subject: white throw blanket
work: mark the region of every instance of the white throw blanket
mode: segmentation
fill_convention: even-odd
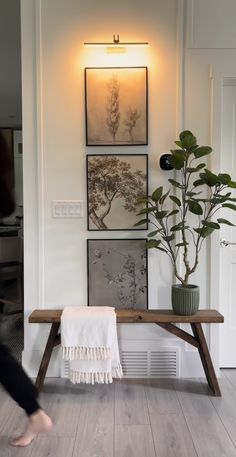
[[[116,323],[116,316],[114,308],[107,307],[68,306],[64,308],[61,318],[61,339],[63,359],[70,361],[70,380],[74,383],[111,383],[114,377],[122,377],[122,368],[120,362],[118,346]]]

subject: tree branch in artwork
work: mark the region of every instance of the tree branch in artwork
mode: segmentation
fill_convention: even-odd
[[[112,210],[112,205],[115,199],[121,199],[123,202],[123,208],[129,212],[136,213],[137,209],[137,198],[140,196],[145,194],[145,189],[146,175],[140,170],[133,170],[129,163],[121,160],[120,158],[112,156],[89,157],[88,168],[88,211],[90,219],[97,229],[104,230],[109,228],[106,223],[105,219]]]
[[[106,108],[107,115],[106,119],[106,123],[108,127],[109,132],[113,139],[114,144],[116,140],[117,129],[118,131],[120,120],[120,104],[119,95],[120,87],[117,79],[115,75],[113,75],[108,83],[107,87],[108,93]]]
[[[126,112],[126,117],[124,121],[124,123],[129,134],[130,138],[130,141],[133,145],[134,139],[134,131],[138,120],[141,116],[141,111],[140,113],[137,109],[129,107],[127,111]]]
[[[129,253],[125,254],[112,248],[108,248],[103,251],[101,250],[95,250],[94,255],[95,259],[92,264],[100,264],[107,282],[108,287],[112,287],[116,291],[118,302],[115,306],[119,308],[136,308],[138,303],[137,302],[139,296],[145,294],[147,286],[145,285],[143,277],[146,273],[146,269],[145,265],[146,261],[146,252],[145,248],[137,258],[136,258]],[[119,258],[117,264],[120,265],[120,258],[124,259],[123,260],[118,272],[112,272],[109,266],[110,262],[108,260],[111,255],[114,259],[117,255]]]

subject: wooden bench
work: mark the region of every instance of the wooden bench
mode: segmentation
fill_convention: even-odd
[[[208,383],[212,391],[215,396],[221,396],[221,394],[219,386],[202,327],[201,323],[221,323],[225,321],[223,317],[217,310],[201,310],[192,316],[180,316],[175,314],[170,310],[133,310],[116,309],[117,323],[154,323],[171,333],[197,348],[198,350]],[[51,328],[41,362],[35,384],[39,391],[42,388],[53,349],[53,348],[61,343],[61,336],[59,332],[61,314],[63,309],[44,309],[42,310],[34,310],[29,317],[29,323],[45,324],[51,324]],[[189,323],[192,329],[193,335],[181,329],[173,324],[184,324]]]

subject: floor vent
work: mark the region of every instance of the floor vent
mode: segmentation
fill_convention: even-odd
[[[177,351],[171,351],[165,350],[167,351],[150,351],[150,377],[176,377],[177,375],[177,355],[178,355]]]
[[[179,353],[178,348],[162,348],[156,351],[151,350],[143,351],[122,351],[121,360],[123,371],[124,377],[129,378],[148,378],[171,377],[178,377],[179,369]]]
[[[136,378],[137,377],[142,378],[147,377],[148,369],[148,351],[122,351],[121,356],[121,361],[123,372],[124,377],[132,378]]]
[[[179,376],[179,349],[177,348],[164,347],[157,350],[121,350],[121,360],[124,378],[171,378]],[[69,361],[62,361],[61,378],[69,378]]]
[[[69,361],[62,360],[61,367],[61,378],[69,378]]]

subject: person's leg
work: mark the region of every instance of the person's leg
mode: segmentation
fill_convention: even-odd
[[[4,387],[10,395],[26,412],[28,416],[32,414],[37,411],[40,407],[37,398],[38,394],[35,387],[22,368],[14,358],[6,346],[0,343],[0,382]]]
[[[26,429],[22,436],[12,442],[13,445],[20,446],[26,446],[33,440],[37,433],[49,430],[52,425],[51,419],[46,414],[40,407],[37,398],[38,394],[36,388],[22,368],[10,353],[6,346],[0,343],[0,382],[11,396],[25,411],[29,419]]]

